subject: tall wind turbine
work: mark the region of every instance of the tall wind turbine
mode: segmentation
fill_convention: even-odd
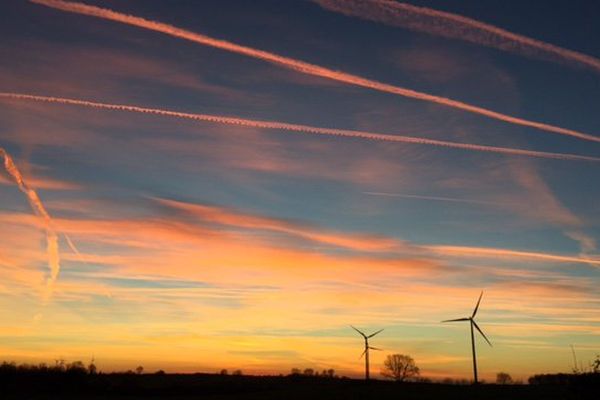
[[[449,320],[442,321],[443,323],[448,322],[468,321],[470,323],[470,327],[472,347],[473,366],[474,378],[474,384],[478,383],[477,365],[475,344],[474,327],[478,331],[489,345],[492,346],[491,343],[477,324],[474,319],[477,312],[483,295],[483,290],[480,295],[475,308],[471,316],[467,317]]]
[[[381,329],[369,335],[364,334],[363,332],[351,325],[349,326],[356,331],[364,338],[365,348],[361,355],[361,359],[365,355],[365,380],[370,380],[369,369],[369,350],[381,350],[381,349],[370,346],[368,340],[383,331],[385,329]]]

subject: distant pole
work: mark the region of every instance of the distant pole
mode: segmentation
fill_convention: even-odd
[[[473,326],[473,322],[471,320],[470,322],[471,338],[472,342],[472,346],[473,364],[474,380],[474,384],[478,384],[477,364],[476,359],[476,354],[475,343]]]
[[[365,339],[365,347],[366,351],[365,356],[365,380],[367,380],[367,382],[370,378],[369,371],[369,348],[368,341],[369,340]]]

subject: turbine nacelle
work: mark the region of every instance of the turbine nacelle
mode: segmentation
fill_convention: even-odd
[[[455,322],[469,321],[472,326],[478,331],[489,345],[492,346],[491,342],[489,340],[478,325],[474,319],[477,313],[483,295],[483,291],[482,291],[477,302],[472,314],[470,317],[466,317],[460,318],[441,321],[442,323]]]

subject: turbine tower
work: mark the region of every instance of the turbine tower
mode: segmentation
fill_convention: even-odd
[[[368,339],[373,337],[385,329],[381,329],[369,335],[364,334],[363,332],[351,325],[349,326],[356,331],[364,338],[365,348],[360,358],[365,357],[365,380],[370,380],[369,369],[369,350],[381,350],[381,349],[373,347],[369,345]]]
[[[478,376],[477,369],[476,352],[475,343],[474,328],[480,333],[485,340],[491,347],[492,345],[491,343],[477,324],[474,319],[477,312],[483,295],[483,290],[480,295],[475,308],[471,316],[467,317],[449,320],[441,321],[444,323],[449,322],[468,321],[470,324],[471,340],[472,348],[473,366],[474,380],[474,384],[478,384]]]

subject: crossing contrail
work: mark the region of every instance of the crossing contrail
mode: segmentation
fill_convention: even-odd
[[[340,71],[334,70],[287,57],[199,34],[167,24],[117,12],[107,9],[74,2],[70,2],[59,0],[29,0],[35,3],[64,11],[106,19],[158,32],[204,45],[244,55],[276,64],[298,72],[346,83],[379,91],[443,105],[513,124],[534,128],[548,132],[574,137],[584,140],[600,142],[600,137],[574,130],[512,116],[481,107],[450,99],[376,81]]]
[[[581,53],[508,31],[493,25],[460,15],[396,1],[384,0],[312,0],[322,7],[328,10],[348,15],[424,33],[460,40],[513,53],[587,68],[600,73],[600,59]]]
[[[562,153],[555,153],[521,149],[454,142],[409,136],[394,135],[365,131],[327,128],[287,123],[275,121],[266,121],[216,115],[189,113],[128,105],[103,103],[77,99],[44,96],[16,93],[0,92],[0,99],[12,99],[56,103],[119,111],[142,113],[216,123],[265,129],[282,130],[312,134],[363,139],[379,141],[407,143],[492,153],[552,159],[577,161],[600,162],[599,157]]]
[[[58,241],[58,237],[53,227],[51,218],[40,199],[36,191],[28,186],[19,170],[10,155],[0,146],[0,154],[4,159],[4,167],[7,172],[14,180],[21,192],[25,194],[31,207],[36,215],[42,219],[46,233],[47,251],[49,259],[48,264],[49,264],[50,274],[47,283],[47,295],[51,294],[55,282],[60,271],[60,258]]]

